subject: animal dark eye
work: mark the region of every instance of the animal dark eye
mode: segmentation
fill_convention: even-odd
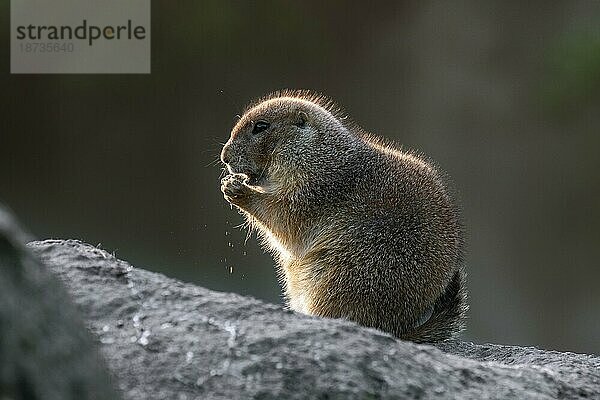
[[[269,128],[270,124],[268,122],[260,120],[255,123],[252,132],[253,134],[257,134],[264,131]]]

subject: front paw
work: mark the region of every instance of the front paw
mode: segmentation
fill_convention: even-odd
[[[233,204],[238,204],[248,197],[251,193],[251,189],[244,183],[247,179],[244,175],[236,174],[231,174],[224,177],[221,181],[221,190],[224,195],[225,199],[229,202]]]

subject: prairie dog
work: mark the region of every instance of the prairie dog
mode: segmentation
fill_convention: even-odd
[[[273,254],[277,264],[278,274],[289,307],[299,312],[330,318],[344,318],[388,332],[400,338],[421,342],[445,340],[454,336],[462,329],[467,308],[462,263],[463,236],[458,210],[442,175],[425,157],[404,151],[362,130],[325,97],[305,91],[283,91],[267,96],[248,108],[233,128],[230,138],[223,148],[221,158],[229,173],[220,183],[225,199],[239,209],[253,228],[257,230],[264,246]]]

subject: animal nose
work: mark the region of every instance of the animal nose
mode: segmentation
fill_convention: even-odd
[[[231,160],[231,154],[230,156],[229,146],[225,145],[227,146],[224,146],[221,152],[221,161],[225,164],[229,164]]]

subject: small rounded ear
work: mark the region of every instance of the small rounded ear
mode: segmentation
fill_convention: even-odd
[[[308,119],[308,115],[303,111],[299,111],[296,119],[295,125],[301,128],[305,127]]]

